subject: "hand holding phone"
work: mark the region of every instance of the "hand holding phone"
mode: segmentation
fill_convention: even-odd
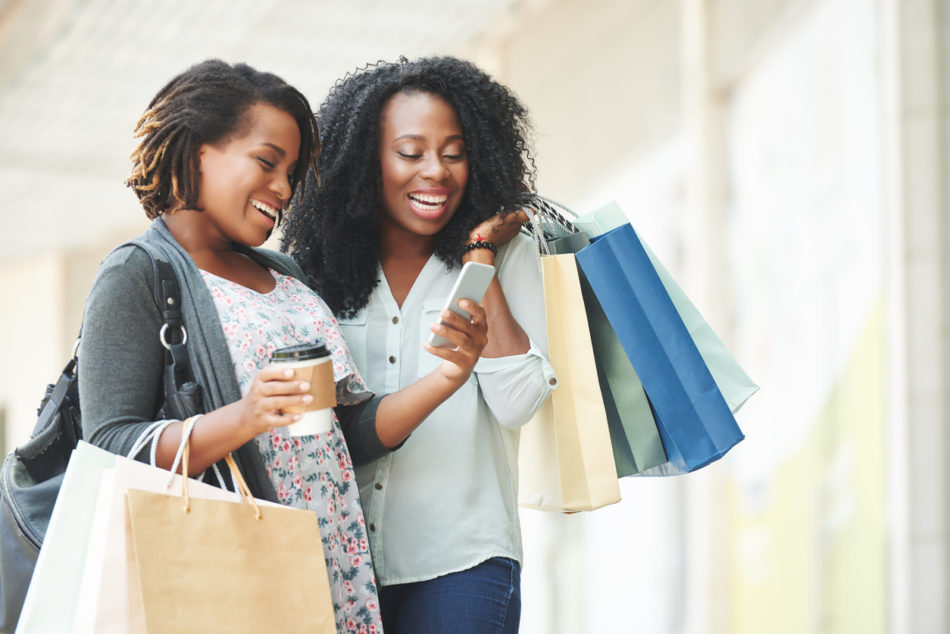
[[[467,299],[476,303],[480,303],[495,273],[495,268],[490,265],[474,262],[466,262],[463,267],[450,293],[447,303],[443,306],[443,310],[448,309],[467,319],[471,319],[471,315],[458,306],[458,300]],[[456,345],[444,337],[435,333],[431,333],[428,341],[431,345],[439,347],[453,347]]]

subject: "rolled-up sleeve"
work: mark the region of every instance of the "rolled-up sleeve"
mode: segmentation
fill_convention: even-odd
[[[557,380],[554,369],[536,344],[532,340],[530,350],[524,354],[498,358],[482,359],[476,364],[475,369],[485,402],[498,422],[503,426],[514,429],[526,423],[549,396],[552,390],[556,388]]]
[[[335,410],[354,465],[359,466],[377,459],[393,450],[383,444],[378,435],[376,423],[376,415],[382,397],[374,396],[368,400],[352,405],[338,405]]]
[[[501,250],[496,261],[497,274],[513,317],[529,336],[530,348],[526,353],[504,357],[480,359],[474,368],[485,402],[500,425],[514,429],[526,423],[550,395],[557,386],[557,375],[548,360],[543,288],[534,244],[528,236],[518,235]]]

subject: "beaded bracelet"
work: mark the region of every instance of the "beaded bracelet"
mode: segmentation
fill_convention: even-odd
[[[487,249],[491,251],[497,255],[497,248],[492,242],[484,240],[477,240],[466,245],[464,250],[467,252],[476,249]]]

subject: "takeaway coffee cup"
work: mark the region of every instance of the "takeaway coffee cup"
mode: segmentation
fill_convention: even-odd
[[[313,343],[301,344],[275,350],[272,355],[271,363],[280,367],[294,369],[294,381],[308,381],[311,386],[310,393],[313,397],[313,401],[306,405],[290,407],[282,410],[286,413],[302,415],[300,420],[287,426],[289,433],[293,436],[304,436],[328,432],[332,426],[332,408],[337,404],[332,362],[327,348],[322,340],[318,340]]]

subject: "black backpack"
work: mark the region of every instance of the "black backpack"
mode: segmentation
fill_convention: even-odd
[[[74,347],[73,354],[56,383],[48,386],[38,412],[38,420],[29,440],[7,455],[0,469],[0,632],[14,632],[70,456],[82,436],[77,373],[81,337]],[[153,266],[155,299],[162,308],[164,320],[160,338],[166,349],[164,380],[165,402],[162,408],[162,418],[183,420],[201,411],[201,391],[192,374],[184,340],[184,327],[180,310],[180,292],[177,278],[169,263],[158,258],[151,245],[135,240],[124,244],[140,247],[148,254]]]

